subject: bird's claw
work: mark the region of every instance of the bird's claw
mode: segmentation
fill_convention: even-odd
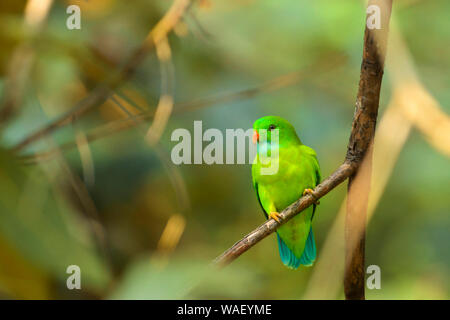
[[[272,212],[269,214],[269,218],[271,218],[278,222],[279,224],[281,221],[281,217],[279,213],[277,212]]]
[[[314,198],[316,206],[317,205],[321,204],[320,203],[320,202],[315,196],[313,193],[313,190],[309,188],[308,188],[304,190],[303,195],[304,196],[308,194],[312,196]]]

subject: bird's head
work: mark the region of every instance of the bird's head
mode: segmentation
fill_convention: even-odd
[[[297,135],[294,127],[286,120],[280,117],[276,116],[267,116],[258,119],[254,123],[253,127],[254,131],[253,136],[253,143],[259,144],[260,138],[263,131],[266,132],[267,136],[266,140],[268,143],[272,143],[272,137],[277,131],[278,135],[278,139],[280,144],[288,143],[301,144],[301,142]]]

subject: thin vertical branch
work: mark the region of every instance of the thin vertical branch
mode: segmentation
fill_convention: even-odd
[[[361,67],[360,79],[352,128],[346,159],[353,162],[362,163],[349,179],[345,228],[345,263],[344,290],[346,299],[365,299],[365,237],[367,209],[371,178],[373,141],[379,105],[379,99],[384,67],[389,23],[392,5],[392,0],[384,0],[380,1],[370,0],[367,7],[378,9],[380,15],[374,17],[380,19],[380,28],[371,28],[366,24],[364,39],[363,59]],[[376,9],[370,14],[377,15]]]

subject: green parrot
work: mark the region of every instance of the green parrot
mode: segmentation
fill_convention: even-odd
[[[256,191],[257,197],[267,219],[272,218],[280,222],[279,213],[302,196],[311,192],[320,182],[320,167],[314,150],[301,142],[293,126],[285,119],[275,116],[266,116],[255,121],[254,126],[253,143],[256,143],[258,152],[252,166],[253,185]],[[287,222],[277,229],[277,237],[280,256],[283,264],[292,269],[297,269],[300,265],[311,266],[316,259],[316,249],[312,226],[312,220],[316,207],[316,203]],[[274,172],[267,173],[269,168],[275,168]],[[260,139],[261,135],[267,139]]]

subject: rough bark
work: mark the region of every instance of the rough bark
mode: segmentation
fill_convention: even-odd
[[[380,93],[383,74],[390,16],[392,4],[392,0],[372,1],[368,2],[368,6],[377,5],[380,9],[381,29],[370,29],[366,26],[364,36],[363,58],[361,68],[359,85],[352,128],[347,151],[346,161],[359,164],[357,170],[349,177],[345,231],[345,260],[344,291],[346,299],[365,299],[365,241],[367,208],[370,189],[372,166],[372,149],[379,106]]]

